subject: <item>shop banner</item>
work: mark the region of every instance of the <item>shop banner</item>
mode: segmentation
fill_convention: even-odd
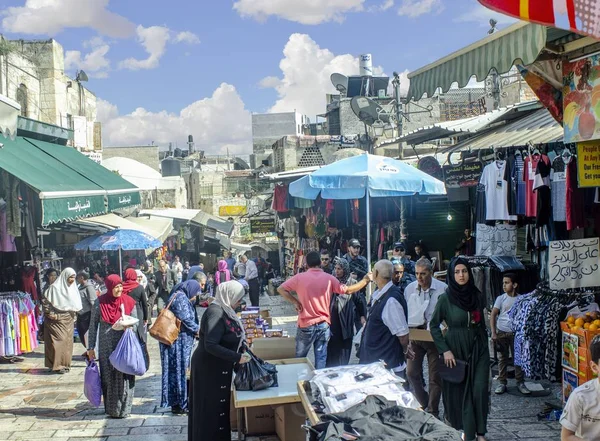
[[[241,216],[247,214],[247,206],[220,206],[219,209],[219,216]]]
[[[67,221],[72,221],[83,218],[102,214],[106,214],[105,196],[101,195],[91,195],[93,196],[70,197],[63,198],[41,199],[42,207],[42,225],[46,226],[53,223],[57,223]]]
[[[563,79],[564,89],[563,101],[564,143],[570,143],[600,139],[600,57],[596,55],[574,62],[563,61]]]
[[[563,289],[591,287],[596,286],[600,286],[600,238],[557,241],[551,241],[549,248],[549,260],[548,267],[550,288],[558,290]]]
[[[275,218],[267,218],[265,219],[251,219],[250,224],[251,234],[264,234],[271,233],[275,232]]]
[[[600,40],[600,16],[595,10],[596,5],[595,0],[586,1],[578,0],[478,0],[482,5],[495,11],[526,21],[572,31],[578,34],[588,35]]]
[[[580,188],[587,187],[600,187],[600,142],[590,142],[586,143],[578,143],[577,148],[578,185]]]
[[[516,256],[517,242],[517,230],[516,225],[506,225],[502,224],[495,226],[490,226],[483,224],[477,224],[476,233],[476,255],[487,256]]]
[[[465,163],[454,166],[444,166],[443,169],[446,188],[456,188],[469,187],[478,185],[483,170],[483,166],[481,162],[478,161],[470,163]]]
[[[141,204],[141,197],[139,191],[133,191],[128,193],[114,194],[109,194],[107,200],[108,198],[108,212],[120,209]]]

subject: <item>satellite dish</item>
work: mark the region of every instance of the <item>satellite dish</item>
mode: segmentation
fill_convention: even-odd
[[[354,96],[351,101],[351,108],[360,120],[368,125],[373,125],[376,121],[380,120],[384,122],[389,122],[389,116],[382,106],[373,100],[363,96]]]
[[[341,94],[346,95],[348,87],[348,79],[349,78],[344,75],[337,73],[333,73],[330,78],[333,85]]]

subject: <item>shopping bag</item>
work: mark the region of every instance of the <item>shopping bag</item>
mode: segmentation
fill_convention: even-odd
[[[277,382],[276,375],[277,371],[275,366],[264,362],[264,361],[254,355],[251,351],[247,351],[251,358],[250,362],[243,364],[239,364],[234,381],[235,389],[241,391],[257,391],[276,386]]]
[[[84,377],[84,394],[90,403],[95,407],[100,406],[102,398],[102,393],[101,380],[100,375],[99,368],[95,360],[87,361],[87,366],[85,370]]]
[[[141,346],[137,337],[131,328],[129,328],[124,331],[123,335],[109,359],[114,368],[125,374],[139,376],[143,375],[146,371],[146,364]]]

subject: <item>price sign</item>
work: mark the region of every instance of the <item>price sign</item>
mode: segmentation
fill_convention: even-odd
[[[551,289],[559,289],[580,288],[596,286],[600,286],[600,238],[557,241],[551,241],[549,248],[549,281]]]

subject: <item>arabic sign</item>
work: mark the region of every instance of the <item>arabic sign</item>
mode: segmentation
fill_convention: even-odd
[[[247,206],[235,205],[231,205],[227,206],[220,206],[219,209],[219,216],[241,216],[247,214],[248,210],[247,211]]]
[[[126,207],[140,204],[141,200],[139,192],[134,192],[118,194],[108,195],[108,210],[110,211]]]
[[[275,218],[264,218],[262,219],[250,219],[250,226],[251,234],[265,234],[275,232]]]
[[[596,142],[591,142],[589,143],[577,143],[577,150],[578,186],[582,188],[585,187],[600,187],[600,143]]]
[[[494,226],[490,226],[483,224],[477,224],[476,235],[476,255],[490,256],[516,256],[517,242],[517,230],[516,225],[501,224]]]
[[[478,185],[483,170],[483,166],[481,162],[478,161],[470,163],[465,163],[455,166],[444,166],[443,169],[446,188],[454,188],[469,187]]]
[[[65,221],[70,221],[94,215],[102,214],[106,213],[106,208],[103,195],[94,195],[93,196],[75,197],[47,199],[42,199],[42,226]]]
[[[549,249],[549,262],[548,266],[550,287],[552,289],[560,289],[579,288],[596,286],[600,286],[600,238],[592,238],[590,239],[569,240],[561,241],[551,241]]]

